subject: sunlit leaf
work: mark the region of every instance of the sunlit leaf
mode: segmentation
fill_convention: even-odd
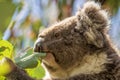
[[[6,75],[12,71],[12,67],[10,61],[6,58],[4,56],[4,59],[3,57],[1,61],[0,59],[0,76],[2,76]]]
[[[3,40],[0,40],[0,76],[3,76],[11,72],[12,70],[12,68],[8,58],[12,59],[12,54],[13,56],[12,52],[13,54],[13,48],[12,44],[7,41]],[[4,77],[1,77],[0,79],[4,79]]]
[[[0,76],[0,80],[5,80],[5,77],[4,76]]]
[[[12,44],[7,41],[3,40],[0,40],[0,59],[1,61],[3,57],[7,57],[11,59],[12,59],[13,52],[13,48]]]

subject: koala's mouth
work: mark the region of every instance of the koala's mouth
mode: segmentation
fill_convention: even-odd
[[[48,51],[48,50],[43,48],[42,46],[35,46],[34,48],[34,52],[38,52],[44,54],[50,53],[50,51]]]
[[[42,54],[46,53],[49,53],[51,51],[45,50],[40,46],[39,47],[35,47],[34,50],[34,52],[44,53]]]
[[[42,59],[47,58],[45,57],[49,58],[51,54],[54,58],[55,57],[50,50],[49,50],[45,47],[37,45],[34,47],[34,52],[38,52],[42,54],[46,54],[47,55],[43,57],[45,58],[42,57]]]
[[[47,65],[52,66],[52,64],[57,63],[58,59],[57,61],[56,57],[53,52],[52,52],[45,47],[41,46],[37,46],[37,44],[34,48],[34,52],[38,52],[42,54],[46,54],[45,55],[44,57],[40,57],[40,61],[41,59],[43,63]]]

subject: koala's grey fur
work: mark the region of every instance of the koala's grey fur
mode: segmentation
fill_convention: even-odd
[[[110,25],[109,17],[108,16],[107,12],[101,9],[100,5],[97,4],[93,2],[87,2],[81,10],[79,10],[75,16],[68,18],[52,26],[40,33],[37,41],[36,41],[34,50],[38,52],[46,52],[47,56],[46,57],[42,59],[42,64],[46,72],[46,77],[43,79],[48,80],[96,80],[120,80],[120,57],[118,53],[115,49],[110,41],[108,34],[108,29]]]
[[[47,74],[48,72],[49,78],[48,77],[48,76],[45,78],[52,79],[57,79],[76,80],[120,80],[120,59],[119,55],[115,49],[111,45],[107,31],[110,24],[109,18],[107,12],[101,9],[100,5],[97,4],[93,2],[88,2],[84,5],[83,9],[79,10],[75,16],[66,19],[52,26],[40,33],[38,38],[38,42],[36,42],[36,46],[35,51],[42,51],[47,53],[47,58],[43,59],[43,65],[46,71]]]

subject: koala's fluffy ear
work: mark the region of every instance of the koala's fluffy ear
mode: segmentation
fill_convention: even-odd
[[[89,44],[92,44],[100,48],[103,47],[104,43],[103,33],[104,29],[106,29],[109,25],[109,21],[108,17],[107,12],[106,13],[103,9],[102,11],[100,5],[92,1],[91,2],[87,2],[84,6],[83,9],[79,10],[77,14],[76,13],[77,19],[77,26],[76,26],[79,30],[85,37]]]
[[[95,28],[101,30],[99,29],[103,29],[109,26],[110,20],[109,22],[108,13],[104,10],[102,10],[100,5],[99,4],[92,1],[91,2],[87,2],[84,6],[83,11],[86,16],[88,16],[91,21],[94,25]]]

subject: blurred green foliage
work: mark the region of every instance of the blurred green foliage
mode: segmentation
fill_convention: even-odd
[[[12,3],[12,0],[0,0],[0,38],[1,36],[5,30],[8,26],[8,24],[9,24],[11,19],[16,7],[15,4]]]
[[[29,75],[34,78],[39,79],[43,78],[45,76],[45,72],[43,68],[40,63],[40,61],[38,65],[36,68],[30,69],[26,69]]]
[[[105,5],[109,5],[107,6],[112,10],[110,11],[114,14],[116,14],[119,8],[120,4],[120,0],[105,0]]]

